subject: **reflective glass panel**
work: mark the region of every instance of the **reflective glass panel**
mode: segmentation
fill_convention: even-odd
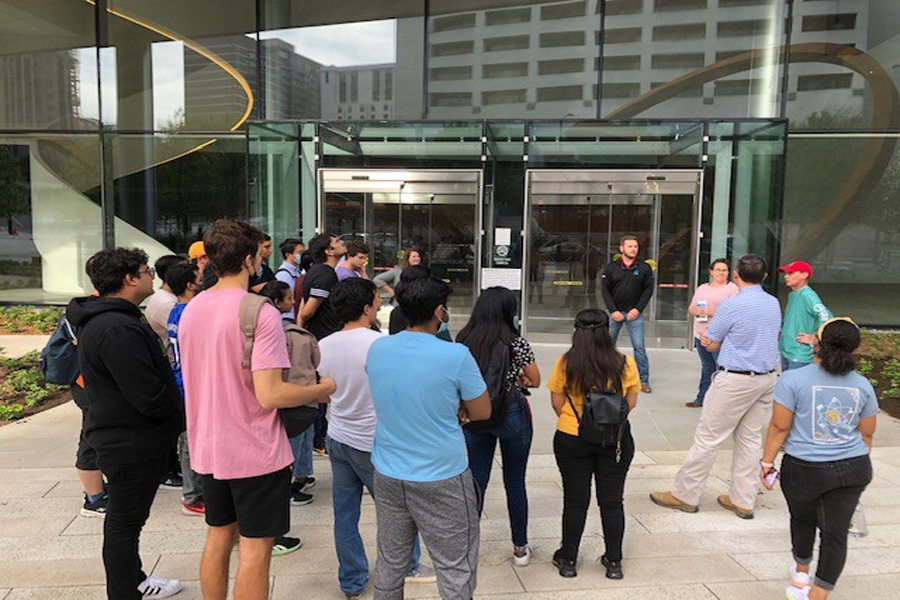
[[[0,0],[0,129],[41,129],[84,130],[97,129],[99,114],[97,75],[97,56],[94,31],[94,9],[90,3],[64,0]]]

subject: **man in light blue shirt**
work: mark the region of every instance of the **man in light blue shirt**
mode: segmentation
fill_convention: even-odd
[[[438,278],[428,277],[405,282],[397,291],[397,298],[409,325],[407,330],[372,342],[365,365],[377,420],[372,457],[375,468],[378,556],[375,574],[375,600],[402,598],[404,578],[408,570],[417,530],[433,561],[441,598],[469,599],[475,593],[479,530],[476,487],[469,468],[461,422],[487,419],[492,411],[486,387],[474,358],[465,346],[440,340],[436,337],[441,323],[450,319],[446,305],[451,289]]]
[[[718,352],[718,370],[707,393],[693,443],[677,476],[671,492],[653,492],[650,498],[658,505],[691,513],[696,513],[704,485],[714,464],[721,444],[730,436],[734,439],[730,492],[717,498],[719,505],[744,519],[752,519],[758,490],[758,464],[762,450],[762,432],[772,400],[777,376],[775,370],[779,362],[778,336],[781,325],[780,306],[777,299],[763,290],[761,286],[767,275],[768,266],[762,257],[750,254],[739,258],[733,279],[740,289],[739,295],[727,299],[720,304],[701,342],[711,352]]]

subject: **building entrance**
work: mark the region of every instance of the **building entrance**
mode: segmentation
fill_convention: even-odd
[[[396,267],[411,249],[417,250],[422,258],[422,264],[431,268],[433,274],[448,282],[455,289],[450,301],[450,308],[461,315],[468,315],[476,297],[481,231],[480,220],[481,172],[472,170],[441,171],[368,169],[364,170],[319,169],[319,219],[324,231],[335,233],[345,240],[355,237],[363,238],[370,248],[369,276],[374,277]]]
[[[701,173],[693,170],[665,171],[535,171],[526,174],[525,285],[523,292],[524,323],[529,340],[560,341],[570,334],[576,312],[587,307],[605,308],[602,293],[601,272],[606,264],[618,258],[620,237],[630,234],[638,238],[641,249],[640,258],[649,261],[655,272],[655,289],[646,313],[648,344],[659,346],[682,346],[690,334],[687,309],[697,277],[699,204]]]

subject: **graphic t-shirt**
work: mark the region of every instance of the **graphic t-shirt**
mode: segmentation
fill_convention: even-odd
[[[577,436],[579,427],[577,417],[572,408],[572,403],[577,408],[579,417],[582,413],[584,402],[584,394],[573,393],[569,390],[569,396],[572,401],[571,405],[567,399],[563,405],[557,423],[557,430],[570,435]],[[641,385],[639,375],[635,361],[631,356],[625,355],[625,366],[621,379],[621,387],[623,396],[631,392],[639,391]],[[566,365],[564,357],[560,356],[557,360],[546,387],[553,393],[564,394],[567,390]]]
[[[346,331],[339,331],[322,340],[319,344],[321,359],[318,368],[319,375],[334,378],[336,385],[336,392],[332,394],[328,410],[328,436],[339,442],[361,451],[372,452],[376,424],[376,417],[365,369],[366,360],[371,344],[386,334],[366,328],[359,328]]]
[[[779,349],[783,357],[790,361],[809,363],[813,362],[813,349],[811,345],[797,342],[796,337],[798,333],[815,334],[821,324],[834,316],[825,306],[816,292],[808,285],[796,291],[792,291],[789,295],[779,341]]]
[[[823,462],[847,459],[866,455],[869,451],[857,429],[860,418],[875,416],[878,411],[878,403],[872,386],[866,378],[854,371],[841,376],[829,374],[819,364],[813,364],[782,373],[778,378],[774,394],[774,401],[794,413],[792,425],[784,444],[784,452],[798,459],[814,462]]]
[[[181,365],[180,348],[178,342],[178,332],[180,320],[187,303],[177,303],[171,310],[168,320],[167,327],[169,343],[167,349],[171,366],[177,383],[183,398],[185,393],[184,390],[182,369]]]
[[[303,326],[314,335],[317,340],[321,340],[342,328],[330,301],[330,294],[333,287],[338,281],[337,275],[334,268],[326,264],[316,264],[309,269],[304,278],[302,285],[304,301],[312,297],[322,300],[313,316]]]
[[[700,339],[701,334],[705,334],[710,320],[714,314],[719,304],[724,300],[730,297],[737,296],[739,292],[737,285],[732,282],[727,282],[725,285],[715,286],[708,284],[703,284],[698,287],[693,296],[690,307],[696,309],[698,301],[706,301],[708,319],[704,321],[694,317],[694,323],[693,330],[695,338]]]
[[[468,348],[462,344],[445,342],[428,333],[405,331],[378,339],[370,346],[366,366],[377,421],[372,460],[379,473],[396,479],[421,482],[444,480],[458,475],[468,468],[466,443],[458,418],[459,402],[473,400],[485,392],[486,386],[478,367]]]
[[[268,474],[284,468],[293,462],[293,455],[278,410],[262,408],[256,399],[251,371],[290,368],[290,364],[280,314],[274,306],[267,304],[260,309],[251,358],[251,370],[242,368],[244,339],[239,322],[239,306],[247,291],[230,289],[209,289],[196,296],[184,310],[179,326],[178,337],[186,400],[187,425],[192,469],[201,474],[211,474],[217,479],[238,479]]]

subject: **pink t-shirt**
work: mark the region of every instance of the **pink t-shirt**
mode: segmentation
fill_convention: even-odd
[[[220,480],[252,477],[268,474],[284,468],[294,461],[284,427],[276,410],[261,408],[255,396],[251,372],[242,368],[244,337],[239,324],[239,304],[247,291],[226,289],[204,291],[193,299],[185,309],[179,325],[179,341],[186,401],[187,427],[192,469],[201,474],[210,474]],[[251,360],[251,370],[281,369],[291,367],[280,315],[275,307],[266,305],[260,311]]]
[[[728,282],[724,285],[718,286],[713,286],[709,284],[703,284],[698,287],[693,296],[690,306],[696,308],[698,300],[707,300],[707,313],[710,317],[706,322],[700,321],[694,316],[694,337],[699,339],[701,334],[705,334],[710,320],[712,319],[718,305],[727,298],[735,296],[739,293],[739,288],[732,282]]]

